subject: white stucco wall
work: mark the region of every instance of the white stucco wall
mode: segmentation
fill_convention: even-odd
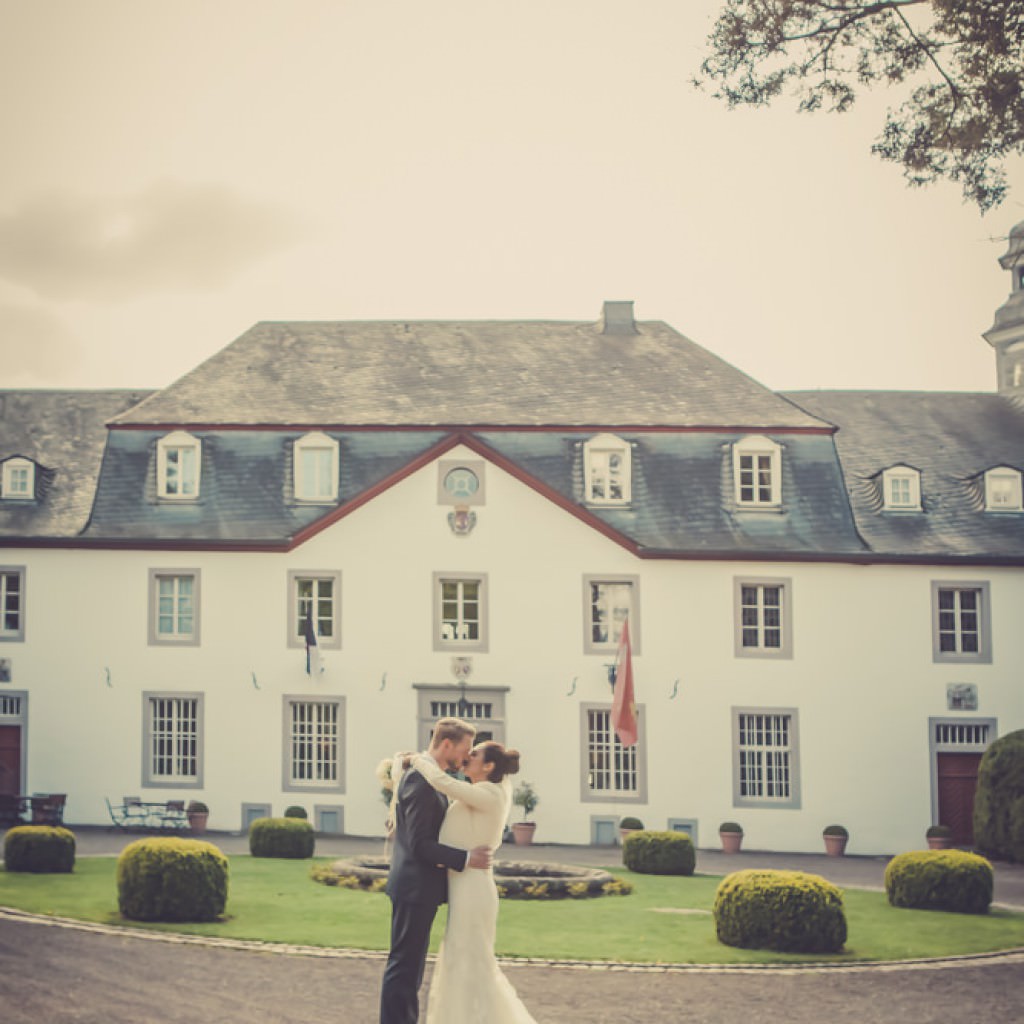
[[[25,642],[0,644],[0,657],[12,658],[12,678],[0,691],[28,693],[26,791],[68,792],[68,822],[106,823],[105,796],[198,797],[211,806],[210,828],[239,829],[242,803],[269,803],[278,815],[291,803],[343,805],[346,832],[381,836],[383,812],[373,771],[380,757],[418,743],[414,684],[452,684],[451,653],[433,650],[432,579],[436,570],[488,574],[489,650],[474,654],[469,688],[508,686],[505,739],[522,750],[523,774],[540,793],[537,841],[588,843],[592,816],[636,813],[648,827],[663,828],[671,817],[698,819],[700,845],[715,845],[718,822],[730,818],[744,824],[746,848],[820,851],[822,826],[839,821],[851,830],[850,853],[881,853],[919,847],[932,816],[928,718],[997,719],[998,735],[1024,726],[1024,637],[1016,622],[1024,602],[1024,573],[1016,569],[640,560],[493,465],[487,465],[486,499],[471,535],[457,538],[446,523],[450,507],[437,504],[437,469],[429,464],[287,554],[29,549],[4,551],[0,563],[28,566]],[[596,573],[640,577],[639,652],[634,659],[636,694],[646,728],[647,800],[639,805],[581,802],[581,704],[611,702],[605,666],[613,656],[584,654],[583,576]],[[733,801],[732,707],[797,709],[799,727],[800,808],[736,808]],[[283,695],[345,697],[344,793],[299,795],[282,787]],[[205,694],[203,788],[142,787],[143,700],[150,690]],[[944,665],[932,661],[931,580],[989,581],[994,655],[991,665]],[[289,570],[341,570],[342,650],[324,653],[325,674],[313,679],[304,672],[304,651],[286,645]],[[778,577],[792,581],[793,658],[776,661],[734,656],[734,589],[735,576]],[[148,570],[160,567],[201,569],[201,645],[177,649],[147,645]],[[946,685],[953,682],[978,684],[978,712],[947,712]]]

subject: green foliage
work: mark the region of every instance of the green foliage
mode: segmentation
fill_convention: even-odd
[[[209,813],[209,808],[203,801],[193,800],[188,803],[186,810],[186,814],[198,814]]]
[[[926,831],[926,838],[950,838],[952,835],[952,830],[947,826],[939,824],[930,826]]]
[[[847,0],[840,4],[830,0],[726,0],[708,42],[711,49],[695,84],[714,83],[718,90],[714,95],[730,105],[767,105],[790,87],[799,99],[799,110],[844,112],[854,104],[859,88],[885,87],[902,93],[903,105],[890,113],[872,151],[885,160],[900,164],[910,185],[921,185],[944,178],[961,183],[963,195],[984,211],[1003,201],[1007,190],[1002,161],[1024,149],[1024,0]]]
[[[632,816],[625,816],[619,820],[619,828],[624,829],[628,829],[639,830],[645,828],[642,822],[638,817]]]
[[[843,838],[849,838],[849,832],[843,825],[833,824],[825,827],[823,831],[823,835],[830,836],[835,836]]]
[[[960,851],[916,851],[897,855],[887,865],[885,873],[885,887],[889,903],[895,907],[936,910],[975,914],[987,914],[992,897],[994,880],[991,864],[981,856]]]
[[[76,841],[72,832],[62,827],[25,825],[12,828],[6,833],[4,844],[4,858],[6,870],[13,872],[46,873],[72,873],[75,863]]]
[[[531,783],[524,781],[515,790],[513,796],[513,803],[523,808],[523,821],[527,820],[539,802],[539,798]]]
[[[291,805],[284,811],[284,817],[289,818],[308,819],[308,813],[304,807],[297,805]]]
[[[732,821],[725,821],[720,824],[718,832],[735,833],[743,834],[743,830],[740,824]]]
[[[768,949],[786,952],[833,953],[841,951],[847,936],[847,927],[840,890],[819,876],[794,871],[746,870],[728,875],[720,884],[716,893],[713,911],[718,939],[724,944],[741,948]]]
[[[685,833],[666,831],[639,831],[626,836],[623,842],[623,863],[629,870],[644,874],[677,875],[690,875],[694,873],[696,858],[694,846],[689,836]]]
[[[308,821],[297,818],[271,818],[255,819],[250,826],[249,837],[250,853],[255,857],[267,857],[305,859],[313,856],[315,841],[313,827]]]
[[[224,913],[228,890],[228,860],[213,844],[198,840],[175,838],[148,838],[131,843],[122,851],[117,863],[117,883],[119,910],[125,918],[143,921],[215,921]]]
[[[974,837],[977,848],[986,855],[1011,862],[1024,862],[1024,730],[1018,730],[1007,734],[991,743],[984,753],[980,765],[974,807]]]

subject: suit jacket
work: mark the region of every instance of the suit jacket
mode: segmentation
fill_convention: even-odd
[[[448,805],[447,798],[433,789],[418,771],[410,768],[401,779],[396,807],[396,824],[391,862],[386,891],[393,901],[437,905],[447,900],[447,869],[463,870],[468,859],[467,851],[442,844],[437,839]]]

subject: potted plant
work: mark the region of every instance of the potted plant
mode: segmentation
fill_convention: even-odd
[[[730,821],[720,823],[719,832],[723,853],[731,854],[740,852],[743,837],[744,833],[742,827],[738,823]]]
[[[539,802],[539,798],[531,783],[523,781],[516,789],[513,794],[513,803],[523,809],[523,821],[512,824],[514,840],[517,845],[527,845],[532,843],[536,824],[528,819]]]
[[[844,855],[849,835],[848,829],[841,825],[828,825],[823,831],[823,837],[825,845],[826,854],[830,856],[840,856]]]
[[[195,834],[205,834],[209,812],[207,805],[201,801],[191,800],[186,809],[186,814],[190,830]]]
[[[926,837],[928,849],[939,850],[949,849],[952,844],[952,830],[946,825],[931,825],[926,831]]]
[[[619,826],[620,837],[623,841],[625,837],[635,831],[644,830],[644,823],[637,817],[633,816],[625,816],[619,820]]]

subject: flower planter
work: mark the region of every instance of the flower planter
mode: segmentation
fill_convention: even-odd
[[[532,844],[536,825],[532,822],[519,822],[512,825],[514,841],[516,845],[528,845]]]
[[[926,837],[928,849],[933,850],[945,850],[952,848],[952,841],[951,837],[943,836]]]
[[[740,852],[743,836],[742,832],[725,831],[719,833],[723,853],[730,854],[734,854]]]
[[[825,852],[829,856],[843,856],[848,842],[848,836],[832,835],[824,835]]]
[[[187,817],[190,831],[197,835],[205,833],[208,819],[208,812],[188,812]]]

